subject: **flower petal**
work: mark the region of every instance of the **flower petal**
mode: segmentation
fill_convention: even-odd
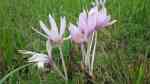
[[[58,28],[56,23],[53,17],[49,14],[49,22],[51,25],[51,31],[54,35],[58,35]]]
[[[98,11],[97,7],[92,8],[89,12],[88,17],[88,28],[89,32],[92,32],[94,29],[96,25],[96,19],[98,12]]]
[[[29,58],[28,61],[29,62],[43,62],[47,63],[49,61],[49,57],[46,55],[42,53],[39,53],[25,50],[19,50],[19,52],[23,54],[28,54],[33,56]]]
[[[83,33],[80,31],[80,29],[75,26],[76,25],[70,24],[69,29],[70,29],[71,39],[76,43],[83,43],[85,40]]]
[[[107,9],[104,7],[102,7],[102,9],[98,12],[102,15],[107,16]]]
[[[65,17],[61,17],[60,22],[61,22],[60,25],[60,36],[62,37],[65,31],[66,25],[66,18]]]
[[[77,29],[77,28],[74,24],[70,23],[69,30],[69,31],[73,33],[73,31]]]
[[[45,68],[44,67],[45,62],[44,64],[44,62],[39,62],[37,63],[36,63],[38,68],[41,69]]]
[[[106,24],[106,26],[109,26],[117,22],[117,20],[114,20]]]
[[[24,50],[18,50],[19,53],[23,54],[27,54],[32,55],[36,54],[36,52]]]
[[[103,7],[105,6],[106,0],[99,0],[99,4]]]
[[[96,14],[98,13],[98,9],[96,5],[95,7],[91,8],[89,12],[89,15]]]
[[[47,26],[41,21],[39,21],[40,23],[40,25],[43,31],[44,31],[48,36],[50,32]]]
[[[27,62],[41,62],[48,63],[49,61],[49,59],[47,55],[38,53],[36,54],[35,54],[27,60],[29,61]]]
[[[99,4],[99,0],[95,0],[97,7]]]
[[[106,24],[108,24],[111,18],[108,14],[107,16],[107,12],[106,8],[102,8],[99,12],[96,19],[96,28],[102,28],[106,26]]]
[[[83,31],[85,31],[87,27],[87,15],[85,11],[84,10],[81,14],[80,12],[79,21],[79,28]]]

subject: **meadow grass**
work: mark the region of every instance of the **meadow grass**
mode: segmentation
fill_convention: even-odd
[[[107,0],[107,5],[109,12],[112,16],[113,19],[117,19],[117,23],[111,27],[103,30],[98,33],[98,41],[95,66],[94,68],[96,76],[96,84],[150,84],[150,41],[150,0]],[[40,31],[39,20],[43,20],[44,22],[48,24],[48,14],[51,13],[57,20],[59,23],[59,17],[63,15],[66,16],[67,20],[73,23],[76,21],[79,14],[83,8],[90,8],[92,0],[0,0],[0,78],[4,77],[7,73],[27,63],[26,60],[27,57],[22,55],[17,52],[17,50],[21,49],[34,50],[39,51],[46,52],[45,45],[44,46],[45,40],[41,36],[36,33],[31,29],[32,27],[36,28]],[[57,76],[55,72],[47,73],[42,73],[33,66],[23,69],[9,77],[5,83],[8,84],[62,84],[65,82]],[[77,72],[72,79],[73,80],[69,80],[69,84],[82,84],[82,74],[80,77]],[[64,48],[66,59],[70,56],[68,49],[71,49],[72,47],[70,43],[66,42]],[[56,55],[56,60],[57,60],[57,50],[54,50]],[[75,59],[78,59],[77,55]]]

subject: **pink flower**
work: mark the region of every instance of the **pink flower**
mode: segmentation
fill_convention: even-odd
[[[97,11],[96,16],[97,14],[96,19],[96,30],[98,30],[105,27],[109,26],[115,23],[116,21],[117,20],[112,20],[111,22],[111,16],[109,15],[107,15],[107,9],[105,7],[105,0],[98,0],[100,1],[97,0],[97,4],[100,5],[101,5],[102,8],[99,10],[98,11],[98,6],[94,7],[95,11]],[[98,4],[98,2],[99,2],[99,3]]]
[[[72,24],[70,24],[69,28],[72,41],[78,44],[83,43],[87,41],[87,39],[83,32],[76,26]]]
[[[111,25],[117,21],[115,20],[111,21],[111,16],[109,15],[107,15],[107,11],[105,7],[103,8],[99,11],[98,12],[96,22],[96,27],[97,29],[106,27]]]
[[[79,18],[79,22],[78,26],[81,31],[86,35],[88,35],[94,31],[96,26],[96,13],[95,9],[92,8],[87,14],[85,11],[85,9],[81,14],[80,12]]]
[[[69,28],[70,30],[71,38],[74,42],[79,44],[82,43],[87,42],[91,34],[91,33],[95,31],[96,23],[96,13],[95,9],[92,8],[87,14],[85,11],[85,9],[81,14],[80,12],[79,18],[78,25],[76,26],[72,24],[70,24]]]
[[[95,31],[96,24],[97,10],[94,9],[96,8],[92,8],[89,12],[86,13],[85,9],[84,11],[80,13],[79,18],[78,25],[76,26],[72,24],[71,23],[69,28],[70,29],[71,39],[76,43],[82,43],[87,42],[91,34],[91,33]]]
[[[49,30],[49,28],[41,21],[40,20],[40,25],[42,29],[47,35],[48,39],[49,39],[50,43],[54,43],[57,44],[62,43],[63,39],[63,35],[65,31],[66,25],[66,18],[65,17],[61,17],[60,22],[60,31],[58,31],[58,28],[56,23],[54,19],[50,14],[49,17],[49,22],[51,26],[51,30]]]

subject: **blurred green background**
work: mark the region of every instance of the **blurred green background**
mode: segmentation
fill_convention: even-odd
[[[98,40],[96,59],[95,69],[96,79],[96,84],[150,84],[150,24],[150,0],[107,0],[107,6],[109,14],[111,14],[113,19],[117,19],[119,21],[114,25],[107,29],[100,31],[98,35]],[[34,50],[40,52],[45,52],[45,40],[31,29],[32,27],[36,28],[40,31],[39,20],[43,20],[44,22],[48,24],[48,13],[52,14],[56,19],[59,23],[59,18],[63,15],[67,17],[67,21],[74,23],[79,18],[77,18],[79,14],[82,10],[82,8],[91,8],[91,3],[95,0],[0,0],[0,78],[1,78],[14,69],[27,63],[26,61],[26,57],[20,54],[18,54],[17,50],[21,49]],[[58,77],[56,73],[42,73],[34,67],[28,67],[12,75],[6,82],[6,84],[64,84],[63,80]],[[75,77],[71,80],[69,84],[83,84],[77,82],[82,80],[82,76],[80,77],[75,75]],[[71,45],[66,43],[64,49],[65,54],[69,57],[68,50]]]

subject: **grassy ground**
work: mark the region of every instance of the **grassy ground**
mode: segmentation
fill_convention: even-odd
[[[106,29],[100,32],[98,36],[99,40],[97,48],[96,61],[95,67],[96,81],[97,84],[150,84],[150,24],[150,0],[107,0],[107,6],[109,11],[112,15],[113,18],[119,20],[112,28]],[[26,64],[26,58],[20,54],[18,54],[16,50],[21,49],[33,50],[45,52],[44,44],[45,40],[31,29],[31,27],[39,28],[39,24],[38,21],[41,20],[47,22],[47,18],[49,13],[56,17],[59,22],[59,16],[63,15],[67,16],[67,21],[75,22],[82,8],[89,8],[91,0],[0,0],[0,79],[9,72],[20,66]],[[41,72],[37,71],[35,67],[29,67],[18,72],[9,78],[6,84],[62,84],[63,80],[56,76],[54,72],[48,74],[46,73],[42,74]],[[82,78],[75,76],[71,82],[71,79],[69,84],[76,84],[78,80]],[[66,42],[64,51],[68,57],[69,55],[67,51],[70,46]]]

